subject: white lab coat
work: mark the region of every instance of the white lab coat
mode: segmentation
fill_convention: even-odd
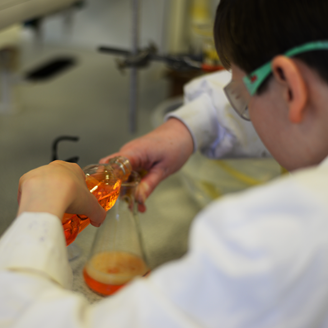
[[[168,114],[166,118],[174,117],[182,121],[188,128],[192,136],[194,144],[194,151],[198,150],[208,157],[213,158],[270,157],[271,155],[262,142],[251,123],[240,118],[232,108],[222,89],[231,81],[231,74],[227,71],[220,71],[197,78],[186,85],[184,89],[184,105],[175,111]]]
[[[86,328],[90,327],[101,328],[189,328],[202,327],[249,328],[268,327],[291,328],[328,327],[328,191],[328,159],[319,167],[286,177],[243,193],[231,195],[214,202],[197,216],[191,228],[189,251],[182,259],[164,265],[146,278],[136,280],[113,296],[90,306],[82,295],[69,291],[72,275],[67,259],[61,223],[58,218],[46,213],[24,213],[18,217],[0,240],[0,327],[30,328]],[[239,119],[228,105],[220,90],[230,78],[229,73],[220,73],[191,84],[200,82],[203,87],[191,92],[195,97],[173,115],[185,122],[193,135],[195,148],[214,157],[233,156],[259,156],[268,154],[250,124]],[[222,95],[214,96],[214,89]],[[196,91],[207,89],[197,95]]]
[[[189,251],[182,259],[162,266],[147,278],[138,279],[113,296],[90,306],[83,296],[65,289],[69,285],[71,278],[60,219],[47,213],[24,213],[18,217],[0,241],[0,327],[63,328],[91,327],[100,328],[178,328],[193,327],[257,328],[262,327],[291,328],[328,327],[328,203],[327,199],[328,173],[328,158],[321,166],[282,178],[263,186],[254,188],[245,192],[228,196],[214,202],[197,216],[191,228]]]

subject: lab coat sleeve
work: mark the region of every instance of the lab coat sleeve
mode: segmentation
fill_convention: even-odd
[[[0,269],[0,327],[67,328],[109,327],[118,328],[206,328],[223,327],[227,328],[264,327],[277,328],[326,327],[328,323],[328,288],[326,282],[328,274],[328,204],[326,200],[328,180],[328,168],[288,177],[263,187],[255,188],[245,193],[228,196],[222,201],[215,202],[199,214],[192,226],[188,253],[181,259],[170,263],[152,272],[148,278],[135,280],[115,295],[93,305],[89,305],[82,296],[62,288],[46,272],[39,269],[33,272],[20,271],[17,262],[15,271]],[[51,255],[50,248],[45,248],[42,257]],[[60,242],[60,238],[48,235],[55,242]],[[6,257],[1,248],[0,258]]]
[[[175,111],[168,114],[165,118],[166,120],[172,117],[176,118],[183,122],[189,130],[193,139],[194,147],[194,151],[199,150],[208,157],[213,158],[263,157],[271,157],[270,153],[263,144],[251,123],[240,118],[231,107],[224,93],[223,88],[231,81],[231,75],[227,70],[206,75],[196,79],[187,84],[184,89],[184,105]]]
[[[28,212],[21,215],[15,220],[8,230],[0,240],[0,269],[7,269],[19,271],[21,270],[41,273],[66,288],[70,287],[72,283],[72,272],[67,260],[66,245],[62,227],[59,220],[56,216],[46,213],[30,213]]]

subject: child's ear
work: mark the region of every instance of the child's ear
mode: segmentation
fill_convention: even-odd
[[[298,67],[293,60],[285,56],[276,56],[272,62],[272,69],[274,77],[278,83],[283,86],[283,97],[286,102],[289,109],[289,120],[293,123],[301,123],[303,119],[304,113],[306,106],[308,95],[308,91],[305,82],[301,73]]]

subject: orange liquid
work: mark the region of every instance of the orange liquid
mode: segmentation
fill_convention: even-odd
[[[83,272],[84,279],[89,288],[102,295],[111,295],[123,287],[136,276],[145,276],[149,271],[148,267],[140,257],[124,252],[115,251],[111,252],[104,252],[96,254],[87,264]]]
[[[86,176],[86,182],[87,186],[90,191],[97,199],[100,205],[107,211],[114,205],[119,195],[121,183],[121,181],[117,180],[111,184],[110,181],[100,181],[91,176]],[[82,215],[74,215],[65,213],[62,219],[62,222],[67,245],[71,244],[75,239],[78,234],[90,223],[90,219],[86,216]]]
[[[90,191],[97,199],[100,205],[107,211],[114,205],[119,195],[121,183],[120,179],[112,182],[114,183],[110,183],[113,181],[106,182],[108,181],[101,181],[99,182],[98,180],[91,176],[87,176],[86,181],[87,186]]]
[[[118,291],[120,289],[126,285],[122,284],[124,285],[116,285],[106,284],[99,282],[88,275],[88,274],[85,268],[83,271],[83,276],[88,287],[99,294],[104,295],[111,295]]]

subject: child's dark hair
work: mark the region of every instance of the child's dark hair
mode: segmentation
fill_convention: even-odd
[[[248,74],[273,58],[278,54],[282,54],[295,47],[313,41],[328,41],[328,0],[221,0],[217,10],[214,31],[215,42],[218,53],[223,65],[228,69],[231,62],[238,66]],[[303,53],[295,56],[317,71],[321,78],[328,83],[328,50],[319,50]],[[258,91],[263,92],[270,76]]]

